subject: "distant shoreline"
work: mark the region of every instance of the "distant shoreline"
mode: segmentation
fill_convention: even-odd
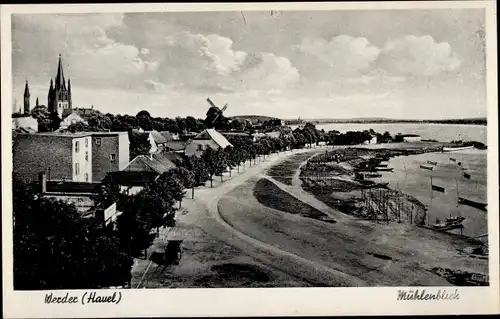
[[[478,125],[487,126],[487,122],[486,119],[482,120],[476,120],[393,120],[378,120],[369,121],[357,120],[336,120],[329,121],[319,120],[305,120],[302,122],[297,122],[288,120],[284,120],[287,125],[299,125],[307,123],[312,123],[317,125],[330,124],[436,124],[459,125]]]

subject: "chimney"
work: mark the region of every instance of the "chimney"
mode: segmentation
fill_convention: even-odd
[[[45,172],[40,172],[39,176],[40,188],[40,193],[42,194],[46,193],[47,178]]]

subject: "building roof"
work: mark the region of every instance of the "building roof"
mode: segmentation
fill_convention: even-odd
[[[266,136],[275,138],[279,138],[281,136],[281,132],[277,131],[271,131],[273,132],[268,132],[264,133]]]
[[[34,118],[31,116],[22,116],[20,117],[13,117],[12,120],[14,126],[29,126],[38,125],[38,121]]]
[[[153,138],[154,142],[158,144],[163,144],[167,143],[167,139],[161,134],[157,131],[147,131],[144,133],[150,133]]]
[[[168,159],[173,163],[175,164],[177,162],[183,162],[184,160],[184,158],[178,153],[174,151],[175,152],[162,152],[161,154]]]
[[[220,133],[214,129],[207,129],[205,130],[194,137],[195,140],[212,140],[220,147],[224,149],[228,146],[232,146],[232,144]]]
[[[162,174],[171,169],[177,166],[166,157],[159,153],[155,153],[148,156],[140,155],[133,159],[123,170],[124,171],[149,172],[154,172],[158,174]]]
[[[165,147],[174,151],[180,151],[185,149],[186,148],[187,142],[185,141],[170,141],[166,143],[165,142]]]
[[[175,140],[174,139],[174,134],[169,131],[159,131],[159,134],[163,136],[166,140],[167,142]]]
[[[95,109],[91,108],[75,108],[70,110],[69,110],[62,116],[65,118],[72,114],[79,116],[81,119],[86,121],[92,117],[92,115],[97,115],[101,114],[101,112]]]
[[[92,136],[106,136],[123,135],[128,135],[128,132],[118,131],[111,131],[107,132],[91,132]]]
[[[247,137],[251,137],[253,136],[249,133],[243,132],[222,132],[221,134],[224,136],[238,136]]]
[[[76,138],[91,136],[93,132],[77,132],[73,133],[51,132],[43,132],[45,133],[27,134],[18,134],[19,136],[28,135],[34,137],[57,137]]]
[[[112,181],[120,185],[131,186],[143,186],[148,183],[154,181],[158,174],[152,171],[116,171],[108,173]]]

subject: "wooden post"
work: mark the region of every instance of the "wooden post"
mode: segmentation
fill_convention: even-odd
[[[432,184],[433,186],[432,181],[432,176],[430,176],[430,205],[432,205],[433,195]]]
[[[192,199],[194,199],[194,185],[192,188]]]

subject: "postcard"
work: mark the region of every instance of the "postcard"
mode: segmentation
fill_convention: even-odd
[[[496,2],[492,1],[252,3],[1,5],[3,286],[5,318],[18,318],[350,315],[439,314],[499,314],[498,120]]]

